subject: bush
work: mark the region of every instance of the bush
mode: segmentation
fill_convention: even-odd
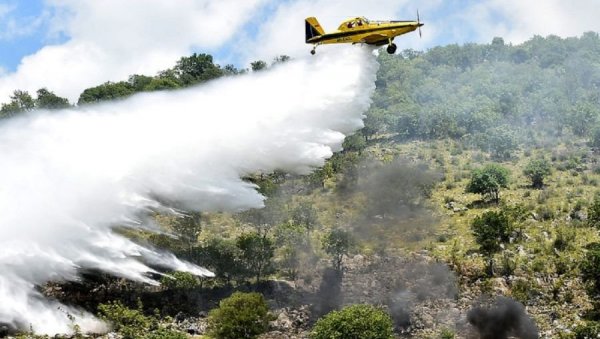
[[[501,244],[508,242],[510,234],[512,230],[512,224],[506,214],[502,212],[489,211],[475,218],[471,226],[477,243],[480,245],[480,251],[486,255],[490,255],[501,250]]]
[[[476,193],[490,196],[498,204],[500,197],[499,192],[500,188],[505,188],[508,184],[510,173],[510,171],[504,167],[497,164],[489,164],[482,168],[473,170],[471,175],[471,179],[466,188],[466,192],[471,193]]]
[[[229,297],[223,300],[219,303],[219,307],[210,311],[208,321],[209,331],[210,335],[218,339],[229,339],[254,338],[263,333],[268,329],[268,324],[271,319],[268,312],[268,307],[263,297],[260,293],[251,293],[235,292]]]
[[[471,225],[476,242],[480,245],[480,251],[488,257],[488,274],[493,275],[493,254],[501,250],[501,245],[509,241],[509,238],[513,228],[510,218],[503,212],[489,211],[475,218]]]
[[[588,209],[588,224],[593,227],[600,228],[600,195],[598,192],[594,197],[592,204]]]
[[[532,293],[532,287],[530,283],[526,280],[522,279],[519,279],[514,281],[510,289],[510,293],[512,298],[524,304],[529,300]]]
[[[576,339],[580,339],[597,338],[600,336],[600,323],[593,321],[589,321],[584,324],[577,327],[574,331],[575,337]]]
[[[230,283],[232,279],[241,279],[244,275],[244,268],[239,258],[240,256],[239,251],[234,240],[214,237],[207,240],[203,246],[198,249],[197,259],[196,263],[209,269],[214,272],[217,278],[227,283]]]
[[[393,338],[393,325],[391,317],[386,312],[371,305],[353,305],[338,311],[333,311],[317,321],[310,335],[310,339],[350,339],[354,338],[367,339],[388,339]]]
[[[556,233],[556,237],[553,243],[553,247],[559,251],[564,251],[569,248],[576,239],[576,235],[575,231],[571,228],[563,227],[559,227]]]
[[[175,271],[168,274],[168,276],[163,276],[160,281],[161,285],[169,289],[192,289],[198,286],[198,281],[194,275],[190,273],[186,272]]]
[[[123,335],[123,339],[133,339],[142,338],[142,333],[146,332],[151,327],[152,323],[151,319],[145,316],[142,311],[142,306],[140,301],[138,301],[138,309],[130,309],[124,305],[119,301],[113,301],[106,304],[100,304],[98,308],[101,318],[112,325],[114,330]]]
[[[348,255],[354,243],[354,240],[351,233],[346,230],[336,228],[331,230],[325,234],[322,240],[322,247],[326,253],[333,257],[333,266],[335,270],[342,271],[342,265],[343,257]]]
[[[131,309],[125,306],[119,301],[113,301],[106,304],[100,304],[98,307],[100,318],[112,325],[114,330],[118,332],[124,339],[183,339],[188,338],[183,333],[161,327],[159,320],[155,317],[143,315],[141,301],[138,300],[138,305],[137,309]]]
[[[583,261],[580,266],[582,277],[582,279],[590,285],[591,292],[595,294],[600,294],[600,243],[591,243],[586,247],[588,251],[587,252]]]
[[[550,164],[546,159],[532,159],[526,166],[523,172],[525,176],[526,176],[530,179],[532,183],[532,187],[537,188],[542,188],[544,179],[551,173],[551,169]]]
[[[442,329],[439,336],[440,339],[453,339],[456,337],[455,333],[451,329],[445,328],[446,329]]]

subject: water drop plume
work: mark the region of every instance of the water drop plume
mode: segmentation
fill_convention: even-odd
[[[142,246],[113,231],[115,226],[156,230],[147,213],[163,208],[161,202],[168,201],[182,209],[201,211],[238,211],[262,206],[264,199],[253,185],[242,180],[243,175],[280,169],[297,173],[308,173],[339,149],[345,136],[362,126],[362,115],[369,106],[378,65],[370,49],[355,47],[322,49],[319,54],[277,65],[266,71],[224,78],[190,89],[140,94],[125,100],[50,112],[39,111],[0,122],[0,294],[0,323],[45,334],[66,333],[73,328],[68,316],[72,314],[84,331],[101,331],[104,325],[90,314],[46,299],[39,292],[38,287],[49,281],[76,281],[80,269],[94,269],[143,283],[158,284],[147,275],[157,266],[186,271],[202,276],[211,276],[211,272],[177,259],[173,255]]]

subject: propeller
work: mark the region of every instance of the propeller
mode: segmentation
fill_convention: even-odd
[[[420,18],[418,8],[417,11],[417,22],[419,34],[420,38],[422,38],[422,33],[421,28],[422,24],[420,22]]]

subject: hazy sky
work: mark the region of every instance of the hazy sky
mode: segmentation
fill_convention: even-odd
[[[334,30],[343,19],[352,16],[364,16],[374,19],[414,20],[418,9],[425,24],[422,39],[413,33],[400,38],[396,41],[400,49],[409,48],[425,50],[433,46],[453,43],[488,42],[495,36],[503,36],[506,41],[518,44],[535,35],[579,36],[586,31],[600,31],[600,0],[543,0],[529,1],[507,0],[428,0],[424,1],[388,0],[180,0],[0,0],[0,102],[6,102],[8,96],[14,89],[35,90],[43,86],[74,101],[83,89],[108,81],[120,81],[132,74],[154,75],[158,71],[172,66],[179,57],[195,52],[211,53],[219,64],[232,63],[239,67],[247,67],[250,61],[261,59],[269,61],[278,55],[305,56],[311,48],[304,44],[304,17],[316,16],[327,30]]]

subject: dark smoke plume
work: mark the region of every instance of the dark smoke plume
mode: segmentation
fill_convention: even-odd
[[[498,297],[490,307],[486,307],[479,305],[474,307],[468,312],[467,317],[468,322],[476,329],[481,339],[506,339],[510,337],[516,337],[522,339],[537,339],[539,336],[537,327],[533,321],[527,314],[523,305],[509,298],[503,297]]]

